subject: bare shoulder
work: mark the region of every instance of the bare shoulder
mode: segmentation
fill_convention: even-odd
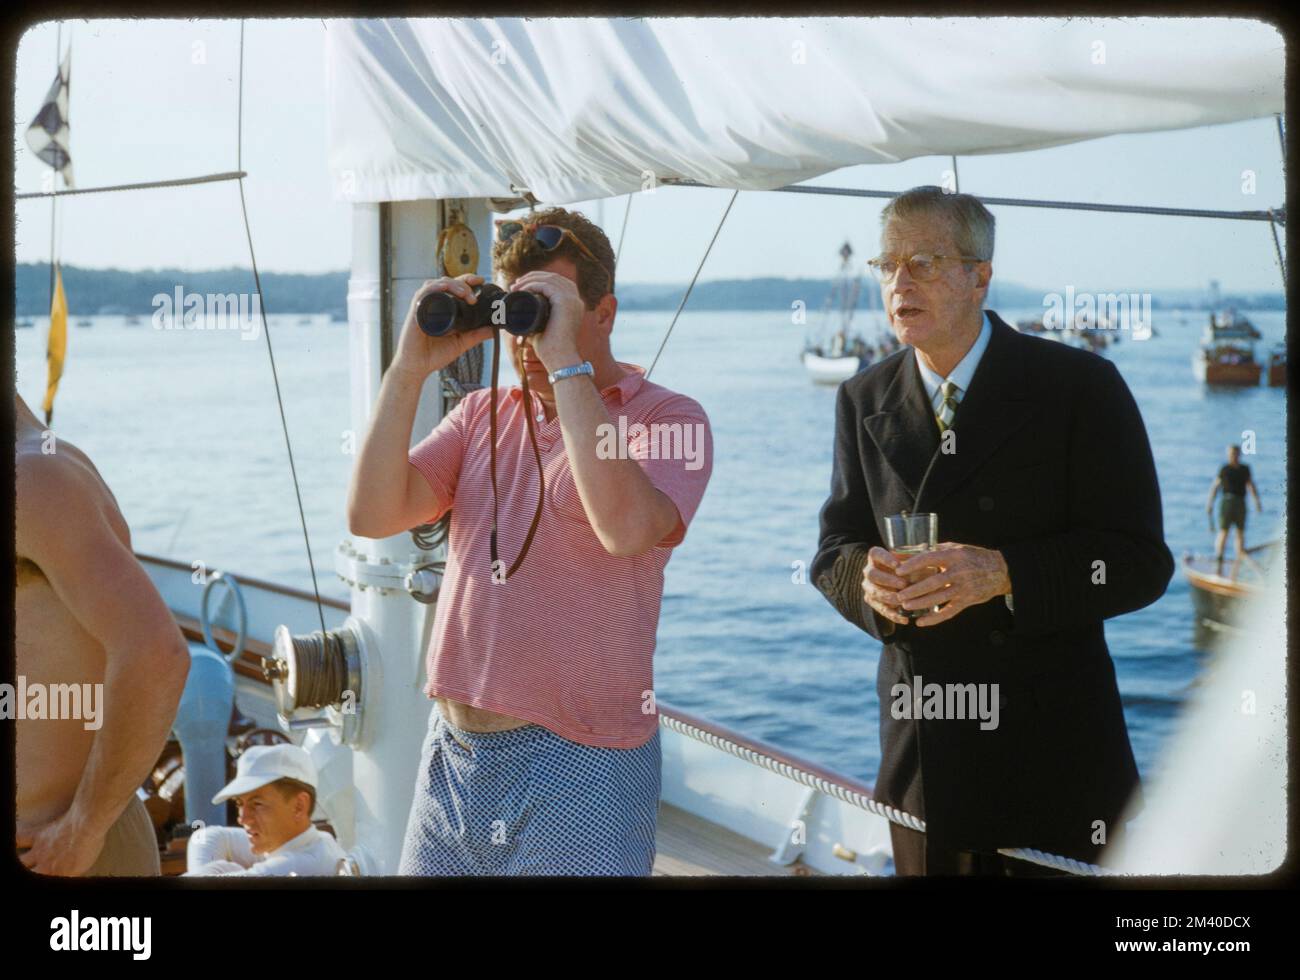
[[[126,532],[125,522],[107,485],[83,452],[69,442],[57,442],[53,452],[46,452],[40,442],[29,441],[18,443],[15,460],[16,470],[15,503],[19,552],[23,553],[23,543],[39,533],[48,534],[55,527],[75,526],[82,529],[107,523],[120,536]]]
[[[89,500],[92,494],[87,470],[78,457],[69,452],[66,444],[58,447],[58,451],[46,453],[37,446],[19,444],[16,455],[16,502],[20,515],[25,512],[35,515],[63,506]]]

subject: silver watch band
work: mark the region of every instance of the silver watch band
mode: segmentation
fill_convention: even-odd
[[[551,384],[564,379],[580,375],[589,375],[594,377],[594,369],[592,365],[588,360],[581,363],[565,367],[553,372],[548,373],[548,380]]]

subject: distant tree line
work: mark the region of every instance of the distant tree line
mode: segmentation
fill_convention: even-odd
[[[129,314],[148,316],[155,310],[154,297],[161,294],[172,297],[178,285],[187,293],[214,294],[255,293],[252,270],[238,267],[205,271],[166,269],[131,272],[113,269],[89,269],[66,265],[60,267],[70,315]],[[271,315],[278,313],[345,313],[348,273],[294,274],[263,272],[261,276],[266,312]],[[16,266],[16,312],[18,316],[47,316],[50,300],[49,264],[21,263]]]
[[[63,278],[70,314],[80,316],[103,314],[152,314],[156,294],[173,295],[178,284],[188,293],[251,293],[255,290],[251,270],[235,267],[222,270],[197,271],[166,269],[139,272],[62,266]],[[800,301],[810,318],[835,301],[833,279],[758,278],[699,282],[693,291],[687,307],[692,310],[723,311],[789,310]],[[345,315],[348,271],[314,274],[262,273],[266,313]],[[49,308],[49,266],[43,263],[19,263],[16,267],[16,312],[18,316],[45,316]],[[673,310],[679,303],[686,284],[630,284],[618,286],[619,308],[626,311]],[[995,279],[986,304],[993,309],[1040,307],[1046,291]],[[1153,308],[1209,309],[1208,297],[1203,289],[1151,291]],[[1221,296],[1220,305],[1245,310],[1285,310],[1284,292]],[[863,281],[858,310],[879,309],[879,287],[868,278]],[[1109,288],[1105,292],[1132,292]]]

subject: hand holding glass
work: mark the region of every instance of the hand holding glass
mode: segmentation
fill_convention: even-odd
[[[935,512],[914,514],[900,514],[887,517],[885,522],[888,548],[901,561],[917,554],[932,550],[936,547],[938,534],[938,516]],[[900,607],[900,613],[911,619],[939,610],[939,605],[929,609],[907,609]],[[932,574],[932,569],[928,567],[919,570],[908,577],[909,584],[914,584]]]

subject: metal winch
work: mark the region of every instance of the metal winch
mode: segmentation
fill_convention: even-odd
[[[323,632],[319,630],[296,636],[283,624],[275,629],[272,657],[264,662],[263,674],[272,684],[280,725],[287,731],[321,727],[333,728],[336,742],[355,746],[360,736],[362,717],[362,695],[364,642],[359,623],[350,617],[341,627]]]

